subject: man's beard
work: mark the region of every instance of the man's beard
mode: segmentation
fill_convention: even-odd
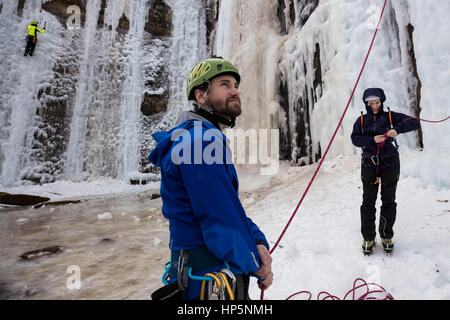
[[[231,119],[238,117],[241,113],[241,102],[239,98],[235,97],[229,97],[231,98],[227,98],[224,102],[223,100],[218,100],[212,101],[208,99],[206,100],[207,106],[212,107],[215,112],[216,113]]]

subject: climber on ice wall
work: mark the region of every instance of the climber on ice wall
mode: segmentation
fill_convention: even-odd
[[[39,29],[38,27],[38,23],[34,20],[32,20],[30,26],[29,24],[27,34],[26,41],[27,41],[25,50],[24,55],[25,56],[30,55],[32,57],[37,43],[37,32],[44,33],[46,32],[45,24],[43,30]]]

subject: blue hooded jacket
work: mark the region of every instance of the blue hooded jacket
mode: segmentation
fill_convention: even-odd
[[[238,180],[235,168],[230,159],[230,151],[227,147],[226,138],[214,125],[191,112],[186,112],[188,119],[169,131],[164,131],[152,134],[158,144],[147,158],[156,166],[161,167],[161,196],[163,203],[162,211],[164,216],[169,220],[170,242],[169,246],[171,250],[191,249],[201,246],[206,246],[219,260],[228,262],[233,273],[238,274],[243,273],[248,275],[258,270],[261,266],[260,259],[256,245],[260,243],[269,246],[264,235],[252,220],[247,217],[238,196]]]
[[[362,158],[369,158],[377,153],[377,145],[373,136],[385,134],[390,128],[389,113],[384,110],[384,103],[386,99],[383,89],[377,88],[368,88],[363,95],[363,101],[366,107],[367,113],[363,117],[363,129],[361,126],[361,117],[358,117],[354,124],[351,136],[352,143],[356,146],[363,148]],[[420,128],[420,121],[404,114],[391,111],[393,129],[397,131],[398,134],[409,132]],[[398,151],[392,143],[393,139],[388,137],[380,151],[380,155],[384,157],[394,156],[398,155]],[[371,96],[379,97],[382,103],[380,111],[376,114],[373,114],[371,107],[367,105],[365,99]]]

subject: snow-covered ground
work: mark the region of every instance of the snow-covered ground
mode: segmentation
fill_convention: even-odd
[[[379,244],[371,257],[363,256],[360,247],[361,243],[359,210],[362,194],[359,172],[359,156],[339,156],[325,161],[316,179],[280,245],[273,253],[274,284],[265,293],[265,299],[285,299],[292,293],[303,290],[311,291],[314,299],[320,291],[325,291],[342,298],[351,288],[356,277],[379,284],[397,299],[450,299],[450,190],[425,185],[417,178],[402,174],[397,191],[398,214],[394,229],[395,250],[393,256],[386,256]],[[1,280],[10,287],[17,281],[16,288],[34,288],[37,293],[30,298],[95,299],[124,298],[129,299],[149,299],[149,291],[159,287],[164,264],[169,257],[167,248],[168,226],[160,216],[161,201],[128,196],[157,189],[159,185],[133,186],[110,180],[98,180],[93,182],[77,183],[61,182],[40,186],[32,186],[1,190],[13,193],[29,193],[49,196],[54,200],[97,196],[96,207],[84,204],[80,211],[77,204],[61,207],[61,212],[52,219],[36,220],[35,214],[30,212],[33,227],[27,233],[25,211],[0,212],[0,226],[19,225],[2,234],[17,248],[2,249]],[[316,166],[294,167],[282,163],[276,176],[258,176],[239,168],[241,200],[248,214],[265,233],[270,243],[274,244],[298,202]],[[27,244],[30,250],[46,246],[53,234],[52,241],[67,245],[69,249],[64,253],[24,265],[11,252],[18,254],[25,250]],[[78,291],[64,288],[68,275],[63,271],[77,260],[81,266],[83,286]],[[400,159],[407,173],[408,166],[417,165],[417,153],[404,153]],[[41,224],[50,230],[59,229],[59,233],[41,235],[35,230]],[[250,294],[253,299],[259,299],[260,291],[252,279]],[[102,237],[112,238],[107,251],[99,242]],[[40,208],[40,215],[49,216],[54,208]],[[45,276],[38,277],[39,269],[45,270]],[[107,193],[114,193],[117,199],[106,197]],[[301,295],[294,298],[305,299],[308,295]],[[56,284],[58,289],[50,290]]]
[[[274,285],[265,292],[265,299],[284,299],[294,292],[306,290],[313,294],[313,300],[320,291],[327,291],[341,298],[351,289],[356,278],[362,278],[369,282],[377,283],[383,287],[397,299],[450,299],[450,246],[449,242],[450,220],[450,190],[439,190],[432,186],[424,186],[419,179],[412,177],[401,177],[397,193],[398,214],[394,229],[395,253],[391,256],[385,256],[380,244],[369,258],[361,253],[360,217],[359,208],[362,198],[359,158],[355,156],[342,156],[329,161],[325,161],[314,183],[279,246],[273,253]],[[284,167],[283,172],[273,178],[270,185],[249,193],[243,202],[247,212],[264,231],[271,244],[274,244],[283,229],[310,180],[316,165],[306,167]],[[401,162],[414,161],[415,153],[402,157]],[[259,291],[254,285],[251,291],[254,297],[258,297]],[[379,202],[377,202],[377,221],[379,217]],[[303,299],[308,296],[302,295],[296,298]]]

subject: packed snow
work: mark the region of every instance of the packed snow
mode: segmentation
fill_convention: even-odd
[[[274,286],[265,292],[265,299],[284,299],[294,292],[305,290],[310,291],[314,299],[319,292],[326,291],[341,298],[353,287],[353,281],[358,278],[381,285],[396,299],[450,299],[450,246],[448,242],[450,227],[450,189],[440,190],[432,185],[424,185],[421,180],[402,173],[397,190],[397,219],[394,228],[395,249],[393,256],[385,256],[378,237],[373,256],[364,256],[361,251],[360,216],[359,209],[362,199],[359,158],[355,156],[339,156],[324,163],[314,183],[279,246],[273,253]],[[245,199],[253,199],[245,207],[247,212],[266,234],[272,247],[278,238],[305,189],[316,167],[312,165],[305,167],[282,167],[281,172],[271,179],[270,183],[247,193]],[[402,155],[400,163],[415,162],[416,153]],[[245,182],[253,184],[249,176],[240,180],[245,191]],[[251,291],[254,298],[258,298],[259,290],[254,285]],[[377,228],[378,224],[380,201],[377,201]],[[305,299],[305,294],[294,298]]]

